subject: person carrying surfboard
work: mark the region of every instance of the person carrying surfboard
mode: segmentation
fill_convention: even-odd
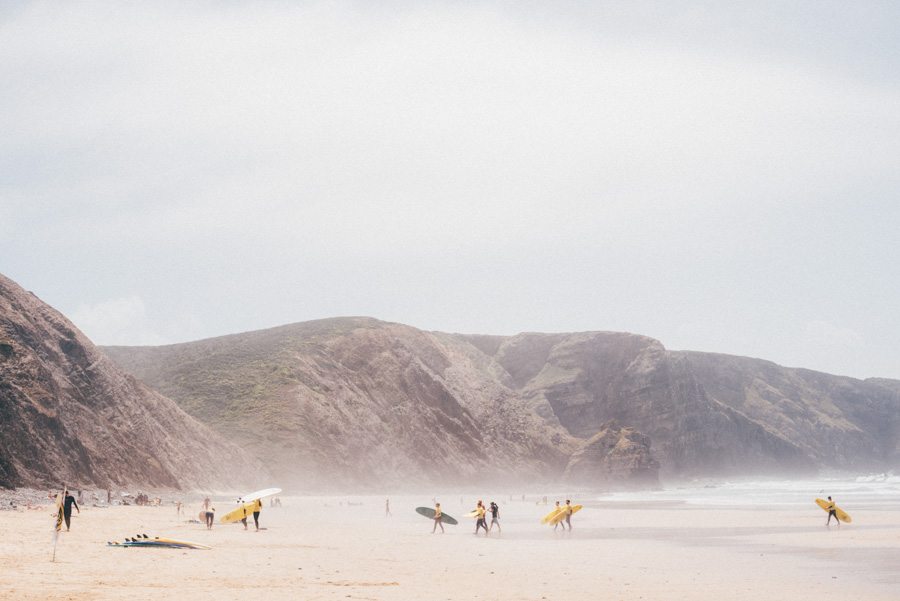
[[[561,521],[557,521],[554,525],[554,531],[556,531],[558,527],[562,526],[563,530],[565,530],[565,526]],[[560,503],[561,502],[557,501],[555,502],[556,510],[557,514],[561,512],[564,509],[560,507]]]
[[[208,531],[211,530],[214,521],[215,513],[215,509],[210,507],[205,513],[205,518]]]
[[[565,521],[568,526],[568,530],[570,531],[572,530],[571,521],[571,516],[574,512],[573,508],[571,504],[570,500],[567,499],[565,508],[563,510],[565,513]]]
[[[828,512],[828,517],[826,525],[830,525],[830,521],[833,516],[839,527],[840,525],[840,521],[837,516],[836,511],[836,503],[833,501],[831,496],[827,497],[829,504],[826,509]]]
[[[436,533],[436,528],[440,525],[443,534],[444,530],[442,523],[442,512],[439,501],[435,505],[434,526],[432,533]]]
[[[259,531],[259,517],[262,505],[261,500],[257,499],[255,502],[258,508],[253,512],[253,517],[255,524],[256,531]]]
[[[477,518],[475,535],[477,535],[479,531],[479,528],[484,528],[486,536],[488,532],[488,529],[485,518],[485,509],[481,500],[479,500],[476,509],[476,518]]]

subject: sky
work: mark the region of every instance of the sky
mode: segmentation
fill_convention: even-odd
[[[151,345],[175,343],[328,317],[369,316],[433,331],[509,335],[524,332],[625,331],[657,338],[668,348],[744,355],[846,376],[900,378],[900,251],[900,4],[893,2],[275,2],[6,2],[0,12],[0,271],[67,316],[98,345]]]

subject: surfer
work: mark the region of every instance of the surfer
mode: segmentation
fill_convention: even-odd
[[[435,522],[434,527],[432,533],[436,533],[436,528],[440,525],[443,534],[444,530],[442,523],[442,512],[439,501],[435,505],[435,514],[433,518]]]
[[[566,516],[565,519],[566,525],[568,525],[568,530],[570,531],[572,530],[571,521],[571,517],[574,511],[569,499],[566,500],[566,505],[563,511],[564,511]]]
[[[257,499],[256,503],[258,507],[255,512],[254,510],[253,516],[255,524],[256,530],[257,532],[259,529],[259,516],[261,511],[262,505],[261,500]]]
[[[488,531],[492,530],[495,523],[498,527],[498,532],[502,532],[499,521],[499,506],[494,502],[490,502],[490,512],[492,516],[492,520]]]
[[[64,493],[64,507],[63,512],[66,525],[66,530],[68,533],[70,526],[70,521],[72,508],[73,504],[80,515],[80,509],[74,498],[67,489]]]
[[[828,512],[828,517],[826,525],[830,525],[830,521],[833,516],[839,527],[840,525],[840,521],[837,516],[836,511],[836,503],[833,501],[831,496],[827,497],[829,504],[826,509]]]
[[[211,503],[211,502],[208,496],[204,499],[203,506],[205,510],[209,510]]]
[[[477,505],[476,512],[476,518],[477,518],[475,535],[477,535],[479,531],[479,528],[484,528],[486,536],[488,532],[488,529],[485,518],[485,509],[481,500],[479,500]]]
[[[554,531],[556,531],[559,526],[562,526],[563,530],[565,530],[565,525],[560,522],[562,521],[557,521],[554,525]],[[560,507],[560,503],[561,502],[557,501],[555,502],[556,508],[556,512],[557,514],[561,512],[562,508]]]
[[[389,499],[386,499],[386,503],[385,508],[386,506],[386,512],[385,517],[392,516],[390,509]]]
[[[211,508],[206,511],[205,515],[207,530],[211,530],[214,521],[215,509]]]

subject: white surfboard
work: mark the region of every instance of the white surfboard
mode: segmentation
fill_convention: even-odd
[[[238,498],[237,503],[238,504],[250,503],[256,500],[268,497],[282,492],[282,489],[278,488],[268,488],[270,489],[265,489],[244,495]]]

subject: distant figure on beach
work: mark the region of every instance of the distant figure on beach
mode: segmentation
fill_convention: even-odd
[[[836,511],[836,503],[833,501],[831,496],[827,497],[829,504],[827,508],[828,513],[828,517],[826,525],[830,525],[830,521],[833,516],[837,523],[840,527],[840,521],[837,516]]]
[[[476,529],[475,534],[477,535],[479,531],[479,528],[484,528],[486,534],[487,536],[488,530],[485,518],[485,509],[481,500],[479,500],[476,509]]]
[[[207,509],[205,515],[207,530],[211,530],[214,521],[215,509],[213,508],[211,509]]]
[[[488,531],[492,530],[493,526],[496,524],[498,528],[498,532],[502,532],[499,521],[499,506],[494,502],[490,502],[490,512],[492,516],[492,520]]]
[[[443,534],[444,530],[442,523],[442,512],[439,501],[435,505],[435,514],[433,518],[435,522],[432,533],[436,533],[436,528],[440,525]]]
[[[73,504],[80,515],[80,509],[77,504],[75,499],[67,489],[64,494],[64,507],[63,511],[66,528],[67,533],[70,528],[70,521],[72,508]]]
[[[572,530],[571,521],[571,517],[574,511],[569,499],[566,499],[566,505],[564,511],[566,516],[565,521],[568,526],[568,530],[570,531]]]
[[[385,517],[392,516],[390,509],[389,499],[387,499],[386,502],[386,512]]]
[[[256,502],[259,506],[259,507],[253,514],[256,530],[257,532],[259,529],[259,517],[261,510],[262,505],[261,500],[257,499]]]
[[[107,504],[111,504],[111,489],[108,489],[107,492]]]
[[[181,516],[182,514],[182,502],[178,500],[176,507],[176,517]]]
[[[209,510],[211,503],[209,497],[207,496],[204,501],[203,504],[203,506],[205,510]]]

